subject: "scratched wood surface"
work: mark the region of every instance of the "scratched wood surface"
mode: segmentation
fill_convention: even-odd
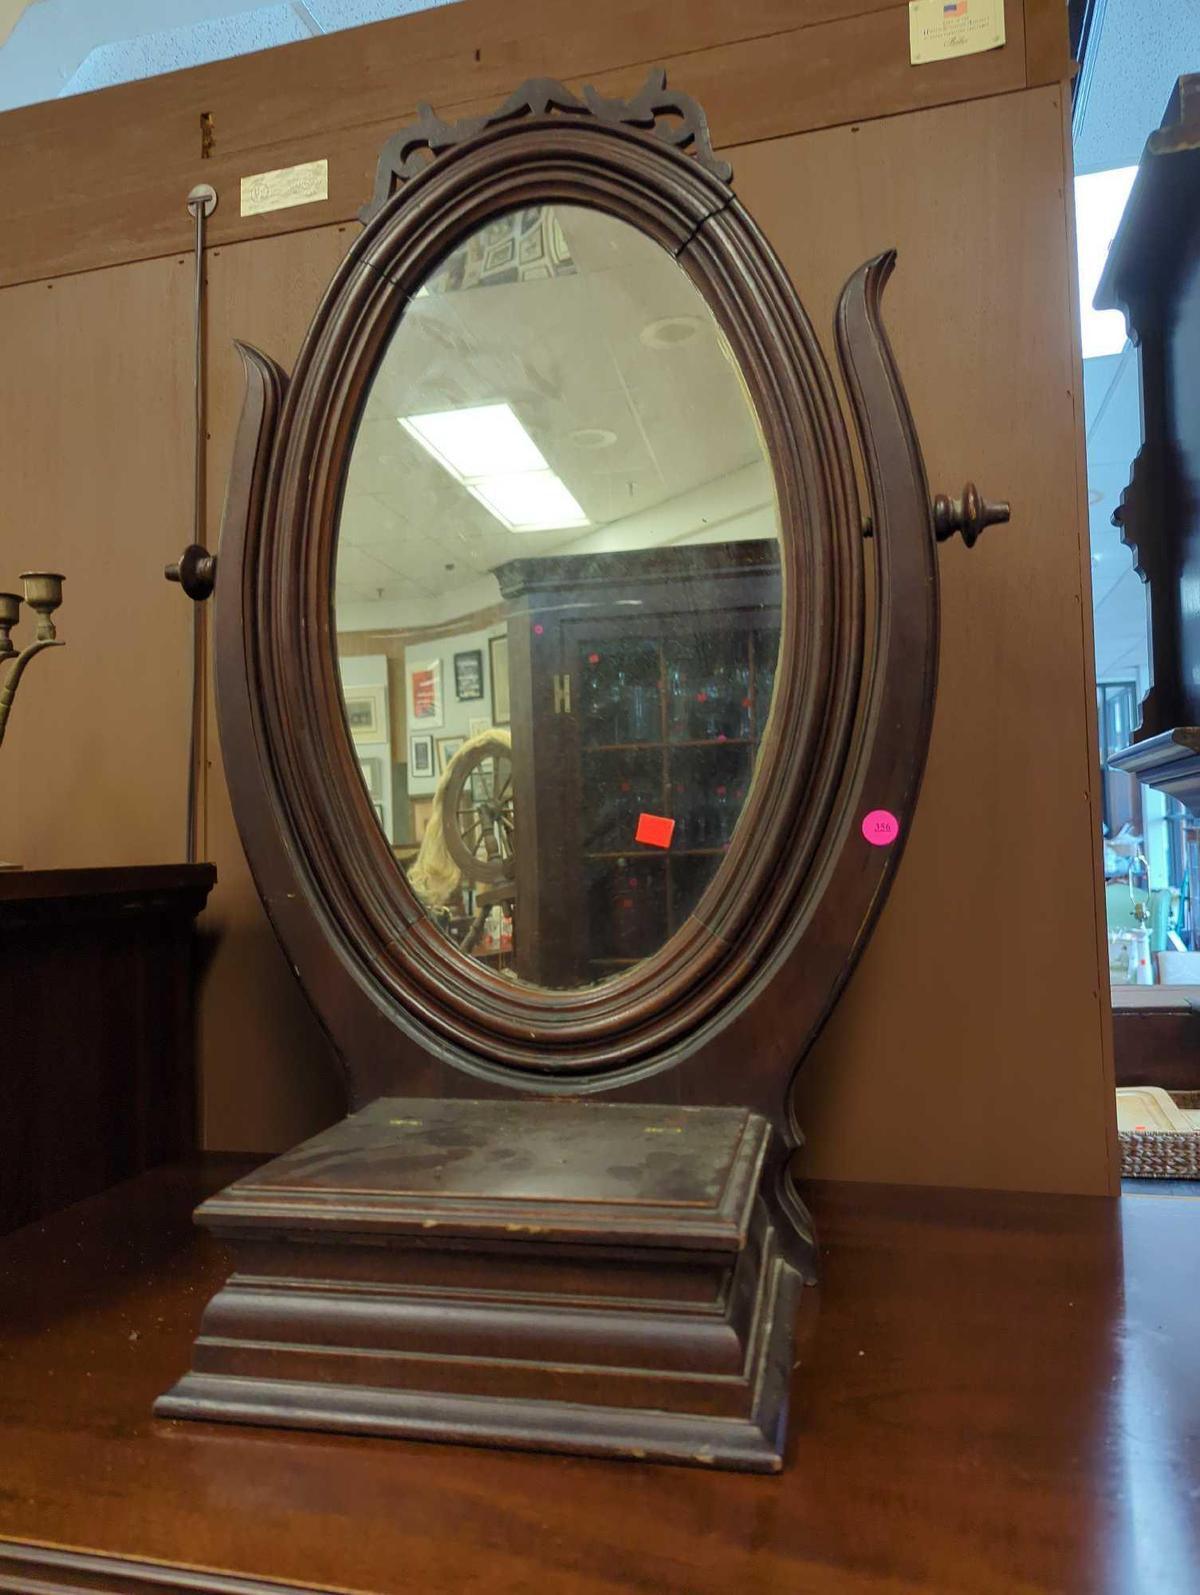
[[[191,1231],[190,1205],[245,1166],[223,1159],[200,1172],[160,1171],[0,1242],[0,1588],[28,1590],[33,1576],[6,1538],[217,1569],[226,1574],[381,1595],[485,1588],[493,1595],[552,1589],[578,1595],[691,1595],[730,1590],[1010,1595],[1013,1590],[1183,1593],[1193,1588],[1200,1530],[1193,1506],[1200,1479],[1200,1232],[1195,1201],[1167,1198],[1092,1199],[830,1185],[810,1190],[824,1237],[824,1285],[809,1297],[793,1390],[794,1417],[786,1472],[774,1479],[403,1442],[157,1423],[149,1405],[184,1365],[201,1306],[223,1275],[221,1249]],[[140,1590],[126,1570],[106,1582],[67,1582],[66,1589]]]

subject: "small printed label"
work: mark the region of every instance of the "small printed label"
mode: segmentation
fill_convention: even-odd
[[[909,0],[909,36],[911,64],[924,64],[999,48],[1006,43],[1004,0]]]
[[[666,849],[671,845],[675,824],[675,819],[642,812],[639,817],[634,839],[641,844]]]
[[[328,196],[328,160],[324,159],[241,178],[240,189],[240,213],[243,217],[326,200]]]
[[[884,809],[870,811],[864,818],[861,827],[862,834],[868,843],[874,846],[884,847],[893,844],[900,834],[900,824],[895,815]]]

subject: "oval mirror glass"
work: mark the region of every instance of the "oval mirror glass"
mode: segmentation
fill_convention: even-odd
[[[348,469],[337,542],[335,620],[347,725],[370,801],[397,864],[436,926],[465,955],[512,979],[551,989],[579,989],[617,976],[659,950],[685,922],[722,863],[745,808],[769,719],[783,605],[774,478],[743,378],[709,306],[670,254],[625,222],[586,208],[550,205],[513,211],[481,227],[428,278],[400,318],[368,393]]]

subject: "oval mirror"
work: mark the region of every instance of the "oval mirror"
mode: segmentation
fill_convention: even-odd
[[[720,867],[746,804],[769,719],[783,600],[774,478],[744,381],[708,303],[668,252],[624,220],[560,203],[516,210],[489,220],[425,279],[393,331],[361,413],[346,480],[337,542],[335,624],[346,720],[369,799],[396,861],[434,924],[465,955],[516,981],[560,991],[609,981],[659,950],[686,921]]]

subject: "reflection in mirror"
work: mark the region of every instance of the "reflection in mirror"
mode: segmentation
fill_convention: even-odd
[[[781,587],[777,506],[771,469],[742,377],[707,303],[670,255],[627,223],[581,207],[541,206],[506,214],[477,231],[434,272],[404,311],[371,386],[350,460],[338,537],[335,598],[338,654],[348,724],[369,798],[398,863],[437,927],[468,956],[513,979],[562,990],[609,980],[658,950],[687,919],[722,862],[749,795],[768,721],[780,636]]]

